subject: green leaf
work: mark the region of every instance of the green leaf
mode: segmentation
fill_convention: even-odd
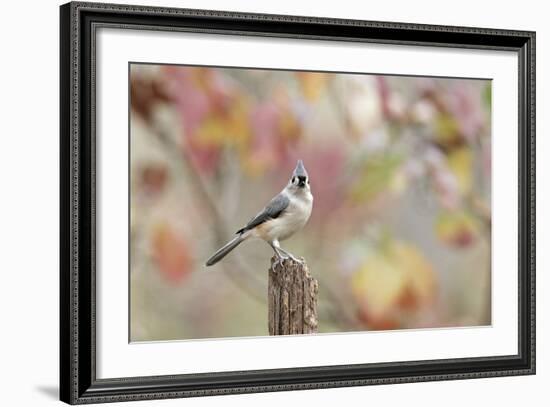
[[[486,105],[489,109],[490,111],[492,104],[492,83],[493,82],[489,81],[483,90],[483,94],[482,96],[484,101]]]
[[[351,188],[350,194],[352,201],[360,202],[373,199],[380,193],[390,188],[394,177],[403,160],[402,156],[395,154],[382,154],[370,158],[365,162],[360,170],[360,175]]]

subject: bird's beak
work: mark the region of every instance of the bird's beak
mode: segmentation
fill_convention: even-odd
[[[298,160],[297,165],[294,171],[293,175],[299,177],[308,177],[308,174],[303,164],[302,160]]]

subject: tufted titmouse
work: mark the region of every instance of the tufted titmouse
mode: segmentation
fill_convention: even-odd
[[[206,263],[206,266],[214,265],[245,240],[252,237],[260,238],[267,242],[273,249],[279,261],[288,258],[301,262],[288,252],[281,248],[279,242],[290,237],[304,226],[309,219],[312,209],[313,198],[310,188],[308,175],[302,161],[299,160],[290,180],[286,187],[268,203],[266,207],[253,218],[242,228],[236,232],[237,236],[227,243],[210,257]]]

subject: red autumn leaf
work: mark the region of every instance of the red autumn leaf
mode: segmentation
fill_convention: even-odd
[[[196,74],[195,75],[196,68],[167,66],[163,69],[167,80],[167,87],[175,102],[176,109],[180,115],[184,129],[185,135],[192,135],[201,122],[207,115],[211,109],[210,99],[205,89],[199,86],[200,84],[195,80]]]
[[[314,209],[312,217],[321,219],[331,214],[333,210],[339,207],[344,200],[345,184],[342,180],[343,179],[346,163],[346,157],[344,151],[341,146],[336,143],[335,144],[309,148],[302,151],[296,157],[292,157],[289,163],[295,162],[295,159],[302,159],[306,166],[311,182],[311,186],[315,199]]]
[[[164,70],[170,91],[175,102],[175,107],[180,117],[183,130],[181,143],[184,154],[192,163],[195,167],[203,173],[212,174],[218,166],[222,150],[228,146],[240,150],[250,137],[249,101],[245,91],[221,69],[212,68],[180,67],[166,66]]]
[[[284,145],[283,141],[279,132],[279,122],[281,118],[281,113],[279,108],[275,103],[269,102],[258,105],[251,111],[250,118],[250,123],[253,135],[247,160],[247,167],[252,174],[261,174],[267,169],[271,169],[278,165],[285,154]]]
[[[150,164],[152,165],[147,165],[140,169],[138,175],[139,178],[138,181],[141,188],[144,193],[149,196],[156,196],[162,192],[166,184],[168,176],[167,170],[165,166]]]
[[[157,79],[146,78],[135,73],[131,75],[130,88],[130,98],[131,108],[146,121],[149,122],[152,116],[153,110],[156,104],[171,101],[171,98],[163,84]]]
[[[399,320],[396,315],[381,315],[371,314],[368,310],[366,305],[362,305],[364,307],[357,310],[357,316],[359,320],[363,323],[371,330],[394,330],[399,328],[400,324]]]
[[[186,240],[175,232],[168,224],[162,224],[157,227],[153,233],[152,242],[152,246],[153,258],[158,267],[158,270],[165,279],[172,283],[181,283],[183,279],[189,275],[192,269],[193,261],[190,248]]]

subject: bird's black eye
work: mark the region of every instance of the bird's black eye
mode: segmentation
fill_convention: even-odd
[[[295,176],[293,176],[291,181],[293,185],[294,183],[295,185],[297,178]]]

